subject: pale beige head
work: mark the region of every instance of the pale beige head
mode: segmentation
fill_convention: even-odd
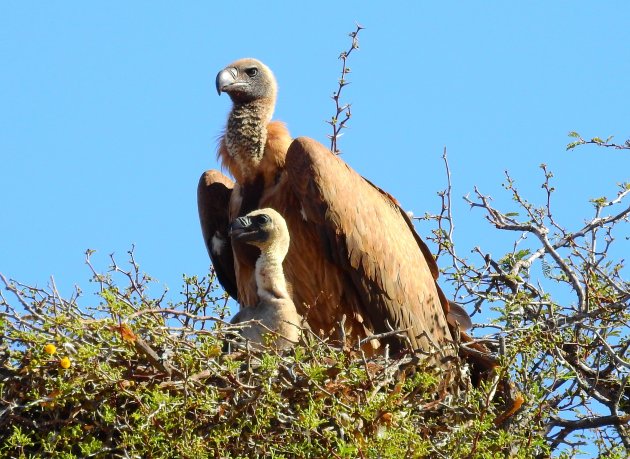
[[[244,58],[234,62],[219,72],[216,78],[216,87],[219,95],[223,92],[227,93],[234,103],[245,103],[263,99],[275,103],[277,91],[277,85],[275,77],[269,68],[257,59],[249,58]]]
[[[236,218],[232,223],[230,227],[230,235],[233,242],[250,244],[260,248],[264,252],[272,251],[278,257],[284,258],[288,250],[290,238],[289,233],[285,219],[276,211],[270,208],[256,210],[249,213],[245,216]]]

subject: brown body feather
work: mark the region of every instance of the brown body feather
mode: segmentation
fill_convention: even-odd
[[[412,347],[427,350],[452,338],[446,320],[448,304],[436,285],[437,267],[428,249],[416,233],[410,220],[393,198],[361,177],[344,162],[316,141],[306,138],[292,139],[283,124],[269,121],[275,104],[275,79],[272,86],[273,97],[255,100],[249,120],[245,120],[242,106],[251,102],[238,93],[231,93],[234,105],[218,154],[223,165],[237,179],[228,202],[221,201],[229,220],[243,215],[256,208],[270,207],[278,211],[286,220],[291,236],[290,247],[284,263],[285,277],[292,287],[294,304],[315,332],[334,333],[342,317],[346,317],[346,334],[352,340],[392,330],[405,330]],[[239,304],[258,304],[254,268],[257,252],[235,249],[234,264]],[[229,78],[236,80],[255,61],[243,59],[228,69],[238,69]],[[204,234],[216,231],[213,221],[203,220]],[[405,342],[392,338],[387,341],[395,350],[403,347]],[[263,137],[266,141],[261,151],[257,142]],[[237,123],[231,119],[236,109],[239,119]],[[199,193],[204,199],[213,200],[212,196]],[[273,79],[272,73],[262,66],[268,77]],[[209,204],[199,202],[200,208]]]

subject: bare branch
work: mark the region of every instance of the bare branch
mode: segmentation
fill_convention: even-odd
[[[361,25],[357,24],[355,30],[348,35],[351,37],[351,45],[349,49],[341,53],[339,58],[342,62],[342,66],[341,75],[338,81],[338,87],[331,97],[335,103],[335,113],[327,123],[331,125],[333,132],[329,137],[331,142],[330,148],[333,153],[339,155],[341,152],[338,147],[338,140],[343,134],[340,132],[347,127],[347,123],[351,117],[351,104],[343,104],[341,101],[341,95],[343,88],[350,84],[346,76],[352,71],[347,65],[348,58],[353,51],[359,48],[358,35],[360,31],[364,29]]]

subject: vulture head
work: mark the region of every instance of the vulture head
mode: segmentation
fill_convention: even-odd
[[[234,62],[219,72],[216,78],[216,88],[219,95],[223,92],[227,93],[234,103],[245,103],[264,99],[275,105],[277,89],[275,77],[269,68],[261,62],[252,58],[244,58]]]
[[[233,243],[244,243],[256,246],[264,253],[272,253],[282,260],[288,251],[289,243],[289,232],[284,218],[276,211],[270,208],[255,210],[242,217],[235,218],[230,227],[230,236]]]

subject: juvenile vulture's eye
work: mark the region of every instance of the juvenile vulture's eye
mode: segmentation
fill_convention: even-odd
[[[265,214],[263,214],[256,216],[254,219],[256,223],[261,225],[266,223],[270,221],[271,220],[269,216]]]
[[[246,69],[245,72],[249,77],[255,77],[258,73],[258,69],[256,68],[248,68],[250,69]]]

